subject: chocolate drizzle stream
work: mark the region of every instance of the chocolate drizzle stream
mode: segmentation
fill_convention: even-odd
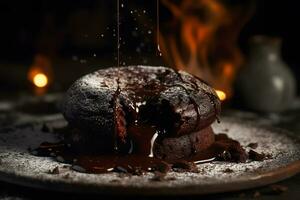
[[[118,122],[117,115],[117,111],[119,104],[118,106],[118,101],[120,92],[119,81],[117,81],[117,87],[116,91],[113,96],[113,105],[114,121],[115,125],[114,136],[114,150],[117,151],[118,151],[118,132],[119,134],[117,123]]]

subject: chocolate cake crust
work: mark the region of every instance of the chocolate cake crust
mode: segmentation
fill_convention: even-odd
[[[125,143],[128,135],[127,126],[137,121],[154,125],[163,133],[168,135],[165,137],[177,137],[196,132],[210,125],[216,118],[220,111],[220,102],[214,90],[203,81],[183,71],[178,72],[166,67],[136,66],[127,66],[129,67],[103,69],[87,75],[76,81],[67,92],[63,105],[63,114],[70,125],[80,129],[85,134],[81,139],[93,146],[104,146],[110,149]]]

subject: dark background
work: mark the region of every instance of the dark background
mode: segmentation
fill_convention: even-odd
[[[99,66],[110,66],[116,64],[116,29],[116,1],[106,0],[79,0],[75,1],[67,0],[55,0],[51,1],[43,0],[38,1],[28,0],[24,1],[10,0],[0,1],[0,77],[1,89],[22,89],[25,81],[21,82],[23,84],[12,83],[13,79],[16,83],[20,79],[24,79],[24,72],[28,69],[37,53],[49,55],[54,63],[54,73],[59,74],[57,80],[67,85],[80,75],[91,71]],[[246,56],[247,52],[247,41],[252,36],[258,34],[277,36],[283,39],[282,56],[292,70],[299,83],[300,79],[300,71],[298,67],[300,63],[298,56],[299,48],[299,33],[298,22],[300,15],[297,1],[289,0],[282,1],[266,0],[253,0],[256,8],[251,20],[246,24],[241,33],[239,40],[239,45]],[[124,65],[129,64],[163,64],[163,60],[157,57],[155,47],[156,7],[156,1],[128,0],[121,0],[125,7],[121,9],[121,38],[126,42],[121,44],[121,57]],[[167,21],[170,15],[165,7],[161,6],[161,22]],[[242,4],[250,1],[222,0],[227,5]],[[133,17],[129,11],[136,12]],[[150,29],[151,34],[147,33]]]

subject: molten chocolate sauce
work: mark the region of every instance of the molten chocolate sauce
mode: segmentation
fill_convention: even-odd
[[[168,164],[162,160],[155,158],[154,157],[152,148],[155,141],[158,136],[157,130],[153,127],[145,126],[134,125],[128,128],[131,138],[131,148],[127,154],[113,152],[110,154],[97,155],[86,153],[74,153],[78,150],[73,149],[72,145],[68,144],[63,141],[58,143],[52,143],[44,142],[36,149],[32,153],[37,156],[47,156],[56,158],[56,160],[61,162],[68,163],[73,165],[73,169],[77,171],[89,173],[104,173],[114,171],[126,172],[131,173],[137,173],[140,171],[152,171],[159,170],[159,168],[166,168]]]
[[[136,174],[140,174],[149,171],[163,171],[179,160],[165,161],[154,157],[152,150],[155,139],[160,139],[156,132],[155,128],[144,127],[140,126],[134,126],[129,128],[131,132],[136,134],[131,140],[135,142],[132,145],[132,150],[126,154],[121,154],[115,153],[99,155],[84,153],[78,153],[73,149],[72,145],[68,144],[63,141],[58,143],[52,143],[44,142],[36,149],[32,151],[33,155],[46,157],[54,157],[57,161],[70,164],[74,170],[85,173],[93,173],[122,172]],[[216,160],[239,162],[245,162],[246,158],[245,152],[238,142],[229,138],[224,134],[216,135],[216,141],[206,150],[199,152],[197,152],[188,158],[180,159],[197,164],[209,162]]]

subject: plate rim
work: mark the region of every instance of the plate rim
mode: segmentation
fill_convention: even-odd
[[[243,180],[231,181],[230,183],[222,184],[213,187],[194,184],[180,185],[170,187],[166,186],[154,187],[143,187],[120,185],[103,185],[91,184],[91,183],[82,185],[82,184],[74,182],[70,183],[52,180],[51,181],[38,179],[26,176],[19,176],[13,173],[5,173],[0,171],[0,179],[5,182],[35,189],[43,189],[49,191],[61,192],[73,194],[97,194],[118,196],[119,195],[132,195],[151,196],[155,196],[193,195],[200,195],[218,193],[238,191],[240,190],[256,188],[262,186],[278,182],[291,177],[299,173],[300,173],[300,159],[284,167],[281,167],[271,171],[258,173],[257,175],[248,180]],[[204,186],[206,190],[203,190]]]

